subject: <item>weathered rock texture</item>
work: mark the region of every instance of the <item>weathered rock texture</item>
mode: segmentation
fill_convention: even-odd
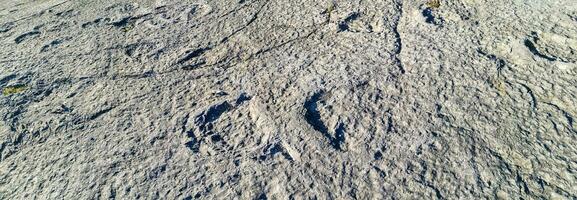
[[[577,4],[572,0],[446,0],[437,9],[423,0],[334,1],[330,0],[180,0],[176,1],[44,0],[4,0],[0,6],[0,86],[5,91],[0,101],[0,199],[131,199],[136,198],[251,199],[256,198],[293,199],[479,199],[532,199],[577,198]]]

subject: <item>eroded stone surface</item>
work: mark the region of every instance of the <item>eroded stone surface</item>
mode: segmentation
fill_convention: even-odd
[[[2,4],[0,10],[0,87],[27,85],[25,92],[0,97],[0,199],[20,199],[155,198],[159,197],[204,199],[299,198],[339,199],[420,198],[452,199],[499,198],[505,199],[576,198],[577,139],[576,110],[577,12],[569,0],[500,2],[483,0],[441,1],[440,8],[429,8],[425,1],[274,1],[270,0],[212,1],[125,1],[9,0]]]

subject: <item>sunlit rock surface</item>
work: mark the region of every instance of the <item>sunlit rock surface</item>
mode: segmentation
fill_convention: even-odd
[[[572,0],[513,0],[509,1],[461,0],[435,2],[392,0],[365,1],[323,0],[219,0],[203,1],[181,0],[116,1],[92,0],[3,0],[0,6],[0,86],[3,91],[0,101],[0,199],[157,199],[406,199],[577,199],[577,4]]]

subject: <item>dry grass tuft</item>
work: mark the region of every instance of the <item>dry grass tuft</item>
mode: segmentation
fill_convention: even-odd
[[[2,93],[5,97],[6,96],[14,94],[20,93],[26,90],[28,88],[24,85],[16,85],[14,86],[9,86],[4,88]]]
[[[426,4],[427,7],[429,8],[433,8],[435,9],[440,7],[441,6],[440,1],[441,0],[429,0]]]

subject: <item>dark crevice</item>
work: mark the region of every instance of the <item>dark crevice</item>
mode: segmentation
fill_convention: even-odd
[[[186,142],[185,145],[188,148],[194,153],[199,153],[200,143],[196,137],[192,132],[193,131],[189,131],[188,130],[187,135],[190,139],[190,141]]]
[[[13,29],[15,27],[15,23],[13,22],[8,22],[6,23],[5,23],[1,25],[0,26],[0,33],[4,33],[9,31]]]
[[[373,170],[374,168],[382,179],[383,178],[387,177],[387,173],[383,170],[380,168],[376,166],[373,166]]]
[[[350,30],[349,29],[349,23],[350,23],[355,20],[359,18],[360,17],[360,13],[356,12],[352,12],[354,13],[349,14],[349,16],[347,17],[338,24],[338,26],[339,32],[346,31]]]
[[[535,37],[533,39],[534,41],[531,41],[530,39],[525,39],[524,44],[530,51],[533,54],[541,58],[545,59],[549,61],[555,61],[558,59],[542,54],[536,47],[534,42],[535,41],[536,41],[539,39]]]
[[[238,106],[242,104],[247,101],[251,100],[252,98],[252,97],[245,93],[241,93],[235,102],[236,105]]]
[[[305,102],[304,106],[306,110],[305,117],[306,121],[317,131],[321,133],[328,138],[332,138],[328,132],[328,128],[325,125],[321,119],[321,117],[317,107],[318,107],[317,103],[320,99],[324,93],[324,91],[319,91],[314,94],[306,101]]]
[[[254,200],[268,200],[268,198],[266,194],[267,193],[262,192],[264,193],[262,193]]]
[[[86,28],[100,25],[102,23],[108,23],[110,20],[110,18],[98,18],[92,21],[86,22],[81,25],[81,28]]]
[[[118,21],[111,23],[113,26],[119,27],[122,27],[128,25],[132,18],[133,17],[126,17]]]
[[[340,123],[335,130],[335,137],[333,141],[331,142],[334,144],[331,144],[337,148],[337,149],[342,150],[341,144],[342,145],[345,141],[345,128],[343,123]]]
[[[425,18],[425,22],[433,24],[435,20],[434,21],[435,17],[432,14],[432,9],[428,8],[422,11],[422,13]]]
[[[110,111],[116,107],[111,107],[101,110],[100,111],[93,114],[87,119],[91,120],[94,120],[109,112]]]
[[[285,150],[281,145],[277,143],[278,144],[269,145],[265,148],[266,150],[260,157],[259,155],[259,160],[263,161],[275,156],[275,155],[280,153],[284,158],[290,161],[294,160],[293,159]]]
[[[381,151],[379,150],[377,150],[374,154],[374,159],[377,160],[381,160],[383,157],[383,155]]]
[[[198,57],[202,55],[207,51],[211,50],[210,46],[205,48],[202,48],[196,49],[192,51],[187,51],[185,56],[178,60],[177,64],[182,64],[194,58]]]
[[[536,110],[537,108],[537,99],[533,92],[527,85],[523,84],[519,84],[527,90],[527,92],[531,98],[531,105],[533,110]]]
[[[483,56],[496,63],[498,72],[500,73],[502,69],[506,66],[506,61],[492,54],[490,54],[480,49],[477,49],[477,52]]]
[[[403,2],[401,1],[397,1],[396,4],[396,8],[399,12],[399,15],[394,17],[393,23],[394,23],[393,29],[393,33],[394,33],[396,39],[395,42],[396,49],[394,51],[395,54],[393,58],[397,64],[398,67],[401,74],[405,74],[405,70],[402,62],[400,58],[400,54],[402,53],[403,44],[402,42],[402,38],[401,34],[399,30],[399,25],[401,21],[401,19],[403,15]]]
[[[206,61],[202,60],[197,63],[189,65],[186,65],[181,68],[183,70],[188,71],[197,69],[202,66],[206,64]]]
[[[234,107],[229,103],[225,101],[225,102],[212,106],[206,111],[196,117],[196,121],[195,121],[200,130],[204,133],[208,133],[212,127],[211,123],[217,120],[221,115],[230,110]]]
[[[443,19],[439,17],[435,16],[434,9],[432,8],[427,8],[422,11],[422,15],[425,17],[425,22],[430,24],[437,25],[441,25],[444,23],[444,19]]]
[[[118,21],[112,22],[111,25],[112,25],[119,28],[131,25],[136,22],[136,20],[142,19],[143,18],[148,17],[152,15],[152,13],[149,13],[145,14],[137,16],[131,16],[123,18]],[[161,13],[163,12],[158,12]],[[158,14],[157,12],[156,14]]]
[[[8,75],[4,77],[0,78],[0,85],[2,85],[15,78],[16,78],[16,75],[15,74],[12,74]]]
[[[1,143],[0,144],[0,162],[4,160],[3,153],[5,148],[7,147],[8,143],[9,142],[5,141]]]
[[[391,133],[395,131],[395,128],[393,123],[392,118],[390,115],[388,118],[387,116],[387,126],[386,133]]]
[[[342,150],[341,145],[345,140],[345,129],[344,124],[340,124],[336,127],[334,136],[330,133],[328,128],[322,120],[320,113],[318,109],[318,104],[321,100],[325,92],[321,90],[315,93],[304,103],[305,111],[305,119],[309,125],[313,126],[313,129],[319,132],[328,139],[331,146],[338,150]]]
[[[444,199],[439,189],[429,184],[427,186],[432,189],[434,190],[436,198],[439,199]]]
[[[217,143],[215,142],[219,142],[223,140],[223,137],[222,136],[218,134],[215,134],[210,137],[211,141]]]
[[[58,40],[54,40],[48,44],[44,45],[41,49],[41,52],[45,52],[49,50],[51,48],[55,47],[59,45],[63,42],[63,40],[57,39]]]
[[[518,171],[516,177],[516,182],[520,189],[526,194],[530,194],[530,191],[527,184],[519,173]]]
[[[186,124],[187,126],[189,118],[190,115],[188,113],[184,118],[184,120],[181,128],[183,133],[186,133],[186,135],[189,139],[190,137],[190,141],[186,142],[185,145],[188,148],[194,153],[198,153],[199,151],[200,143],[196,136],[192,130],[187,130]]]
[[[40,34],[40,32],[38,31],[32,31],[21,35],[16,38],[15,39],[15,43],[18,44],[19,44],[28,38],[33,37],[34,37]]]

